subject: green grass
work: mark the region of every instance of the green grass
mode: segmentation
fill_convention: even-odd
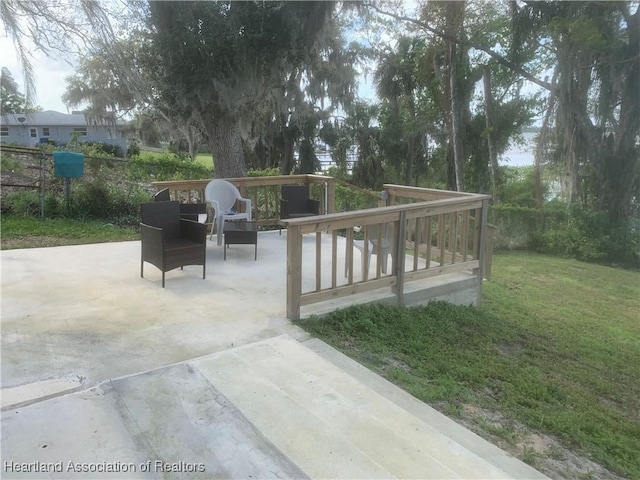
[[[200,164],[211,169],[213,169],[213,159],[212,154],[208,153],[209,154],[203,154],[201,153],[196,156],[195,162]]]
[[[555,436],[571,449],[590,457],[612,471],[633,478],[640,478],[640,323],[640,273],[547,256],[523,253],[499,253],[494,256],[493,279],[484,283],[484,301],[480,308],[454,306],[443,302],[407,309],[390,306],[356,306],[319,318],[302,321],[301,326],[418,397],[450,415],[462,415],[462,407],[471,405],[498,414],[509,422],[515,421],[535,431]],[[524,461],[535,462],[537,453],[526,450],[521,456]]]
[[[96,243],[135,240],[140,238],[139,231],[135,228],[118,227],[103,221],[84,221],[75,219],[59,218],[41,220],[31,217],[14,217],[3,215],[1,223],[1,249],[8,249],[46,247],[66,245]]]

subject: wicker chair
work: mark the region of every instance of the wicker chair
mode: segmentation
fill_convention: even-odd
[[[144,261],[151,263],[162,271],[162,287],[165,288],[165,272],[169,271],[178,267],[182,268],[186,265],[203,265],[203,279],[205,278],[206,258],[206,240],[207,228],[205,224],[181,218],[180,204],[171,201],[143,203],[141,207],[141,277],[143,277]]]
[[[300,218],[310,216],[319,215],[320,211],[320,202],[309,198],[309,187],[304,185],[283,185],[281,189],[280,210],[280,219]],[[282,227],[279,229],[281,234]]]

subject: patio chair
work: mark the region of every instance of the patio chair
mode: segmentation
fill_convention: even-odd
[[[162,271],[162,287],[165,288],[165,273],[178,267],[182,268],[186,265],[203,265],[203,279],[205,278],[206,250],[206,240],[207,228],[205,224],[200,223],[181,218],[179,202],[158,202],[142,203],[141,208],[141,277],[143,277],[144,261],[151,263]]]
[[[319,215],[320,211],[320,202],[309,198],[309,187],[304,185],[283,185],[281,189],[280,210],[280,219],[285,219],[298,218]],[[280,235],[282,228],[282,224],[280,227]]]
[[[364,256],[365,244],[365,240],[354,240],[353,243],[354,248],[360,251],[362,259],[362,272],[366,271],[369,267],[372,255],[377,255],[378,259],[381,263],[381,269],[382,273],[386,273],[388,264],[388,256],[393,254],[393,242],[394,230],[393,223],[388,223],[382,226],[383,230],[380,243],[378,237],[379,225],[372,225],[365,227],[367,231],[368,244],[368,257]],[[348,257],[345,257],[345,276],[348,275],[349,268]],[[358,232],[362,230],[358,226],[353,229]]]
[[[246,220],[251,222],[251,200],[246,198],[241,197],[240,193],[236,187],[230,182],[221,179],[217,179],[208,183],[205,189],[205,199],[211,206],[214,211],[211,228],[210,239],[212,238],[215,225],[217,236],[217,245],[222,245],[222,241],[225,221]],[[245,203],[245,212],[239,212],[235,209],[237,201]]]
[[[180,214],[181,218],[199,222],[200,223],[206,223],[208,214],[206,204],[204,203],[180,203]],[[159,202],[170,201],[169,189],[165,188],[155,193],[152,200]]]
[[[164,188],[154,194],[153,199],[155,201],[170,201],[170,192],[168,188]]]
[[[206,203],[180,203],[180,214],[181,218],[205,224],[208,216]]]

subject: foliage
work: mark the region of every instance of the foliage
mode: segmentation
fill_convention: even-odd
[[[340,184],[337,184],[335,190],[335,204],[336,212],[342,212],[360,210],[368,208],[373,208],[377,206],[377,200],[375,194],[368,195],[363,192],[356,190]]]
[[[640,392],[640,331],[637,319],[639,278],[637,271],[627,271],[539,255],[510,253],[494,255],[493,279],[483,287],[485,299],[481,308],[456,306],[442,302],[433,302],[425,307],[403,308],[386,305],[356,306],[300,322],[301,326],[424,401],[449,414],[485,411],[493,418],[504,418],[504,429],[515,423],[523,424],[533,431],[553,435],[580,454],[586,455],[619,474],[633,478],[639,475],[640,426],[637,421],[637,399]],[[495,433],[484,431],[481,422],[475,426],[485,435]]]
[[[27,2],[19,0],[3,0],[0,4],[0,19],[6,35],[13,40],[22,67],[25,80],[27,105],[31,105],[31,99],[35,96],[34,77],[31,61],[31,48],[29,41],[34,44],[37,50],[48,56],[55,52],[62,52],[66,55],[85,53],[91,37],[95,40],[113,38],[113,33],[108,16],[100,3],[93,0],[43,0],[36,2]]]
[[[640,267],[640,236],[637,231],[633,233],[633,225],[613,223],[607,212],[590,211],[576,206],[571,209],[565,224],[546,231],[541,235],[537,249],[542,252],[571,257],[581,260],[611,263],[616,263],[628,266]]]
[[[28,105],[26,97],[18,90],[18,86],[11,73],[6,67],[2,67],[0,78],[0,111],[3,114],[18,113],[27,113],[41,110],[41,107],[32,107]]]
[[[535,173],[533,167],[502,167],[500,170],[500,182],[498,183],[496,196],[501,203],[531,208],[535,208],[536,204],[534,180]],[[545,184],[543,187],[543,194],[546,198],[549,192],[549,186]]]
[[[274,176],[278,176],[280,173],[278,167],[273,167],[275,168],[270,168],[258,170],[256,169],[252,169],[247,172],[247,177],[257,177]]]
[[[150,61],[151,80],[157,89],[159,103],[175,113],[196,112],[201,131],[206,132],[209,145],[216,159],[215,168],[217,177],[241,176],[245,174],[244,141],[264,143],[261,135],[271,118],[278,122],[282,131],[296,111],[287,99],[296,97],[303,78],[312,79],[311,64],[323,54],[331,54],[331,47],[325,52],[325,36],[336,32],[327,27],[336,18],[332,14],[336,4],[332,2],[194,2],[187,3],[149,2],[150,54],[146,56]]]
[[[140,181],[156,181],[209,178],[211,175],[210,169],[200,164],[187,159],[181,158],[174,154],[166,153],[159,154],[147,153],[143,153],[139,155],[131,157],[128,163],[128,175],[131,180]]]
[[[122,188],[99,181],[84,183],[74,190],[70,216],[74,218],[84,218],[109,220],[112,224],[124,226],[136,226],[139,222],[139,209],[140,203],[151,200],[148,192],[140,188],[126,190]]]

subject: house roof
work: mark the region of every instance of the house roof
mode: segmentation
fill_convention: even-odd
[[[17,125],[44,126],[84,126],[89,123],[86,119],[84,113],[79,113],[67,114],[51,110],[46,111],[22,114],[5,114],[0,116],[0,124],[12,126]],[[124,122],[119,121],[116,123],[120,124]],[[22,123],[19,119],[24,119]]]

